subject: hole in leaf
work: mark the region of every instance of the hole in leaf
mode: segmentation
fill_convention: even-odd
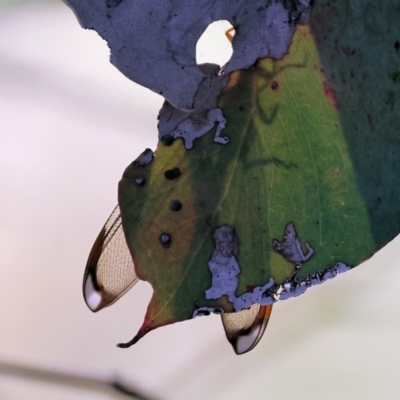
[[[196,60],[197,64],[212,63],[221,66],[225,65],[231,57],[233,52],[231,43],[225,34],[232,26],[227,20],[220,20],[212,23],[208,26],[199,39],[196,45]],[[232,36],[234,35],[234,30],[228,34]]]

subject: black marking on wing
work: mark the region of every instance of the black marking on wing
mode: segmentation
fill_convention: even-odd
[[[265,305],[254,304],[248,309],[246,309],[239,312],[220,314],[225,331],[227,339],[231,344],[236,354],[240,355],[250,351],[258,344],[263,335],[268,323],[272,309],[272,305]]]

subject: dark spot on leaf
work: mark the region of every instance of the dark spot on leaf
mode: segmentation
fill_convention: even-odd
[[[367,116],[368,123],[371,127],[372,128],[373,128],[373,124],[371,115],[368,113]]]
[[[115,7],[120,4],[123,0],[108,0],[106,1],[107,7]]]
[[[396,71],[397,72],[389,73],[389,77],[391,78],[394,83],[399,83],[400,81],[400,73]]]
[[[271,83],[271,89],[274,90],[278,89],[278,82],[274,81]]]
[[[386,105],[391,106],[392,109],[393,107],[396,102],[396,95],[395,91],[392,91],[390,90],[386,92],[384,97],[384,101]]]
[[[238,110],[239,108],[239,111],[243,111],[244,110],[244,106],[239,106]]]
[[[341,46],[341,49],[344,54],[348,56],[354,55],[355,53],[355,49],[354,49],[349,46]]]
[[[159,239],[160,243],[166,248],[170,246],[172,239],[171,235],[168,233],[162,233],[161,235],[160,233]]]
[[[176,168],[176,167],[169,170],[165,171],[164,175],[166,179],[171,180],[178,178],[181,174],[180,168]]]
[[[181,210],[182,206],[182,203],[178,200],[172,200],[170,203],[170,207],[171,211],[177,211]]]
[[[145,183],[145,179],[142,177],[136,177],[135,180],[136,185],[139,186],[143,186]]]
[[[400,42],[398,41],[396,41],[394,45],[394,48],[397,50],[399,50],[400,46]]]
[[[162,143],[166,146],[171,146],[175,140],[175,138],[171,135],[166,135],[161,138]]]

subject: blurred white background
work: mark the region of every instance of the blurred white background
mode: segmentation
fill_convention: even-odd
[[[275,305],[266,335],[254,351],[239,357],[235,356],[224,336],[219,317],[205,317],[156,330],[128,350],[117,349],[115,343],[130,340],[141,324],[152,291],[148,284],[140,283],[115,305],[97,314],[92,314],[86,307],[81,294],[81,281],[88,253],[101,227],[117,202],[117,184],[126,166],[146,147],[155,148],[157,139],[156,119],[162,98],[130,82],[108,62],[109,50],[96,33],[81,29],[71,10],[60,1],[35,1],[25,2],[0,0],[0,375],[0,400],[46,399],[110,399],[110,395],[28,380],[5,374],[2,365],[7,362],[94,377],[116,377],[160,399],[236,399],[259,398],[287,400],[298,399],[400,399],[400,244],[399,237],[370,261],[355,270],[311,290],[301,297]]]

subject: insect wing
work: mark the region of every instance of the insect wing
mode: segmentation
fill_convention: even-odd
[[[234,313],[225,313],[221,315],[222,321],[228,341],[230,342],[236,354],[243,354],[253,349],[259,342],[263,335],[268,323],[272,309],[272,305],[262,306],[258,304],[253,304],[250,308]]]
[[[112,304],[116,301],[132,287],[138,280],[136,275],[132,258],[127,245],[123,230],[119,206],[117,205],[106,222],[99,234],[90,252],[86,266],[83,282],[83,291],[85,302],[90,309],[95,312],[100,310]]]

